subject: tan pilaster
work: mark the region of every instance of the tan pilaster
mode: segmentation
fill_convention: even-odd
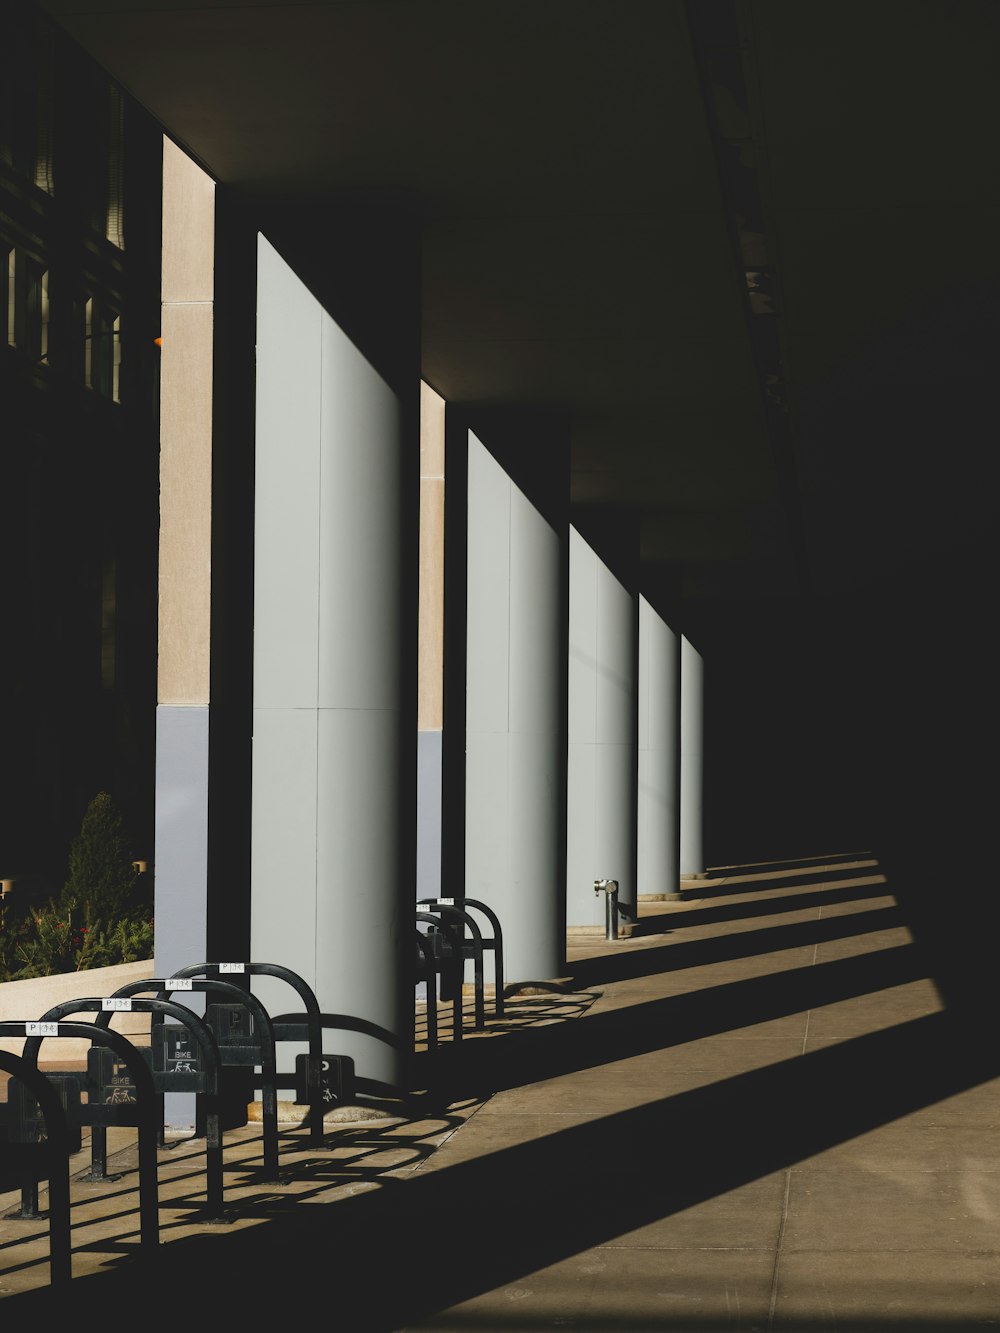
[[[161,347],[160,504],[158,648],[158,703],[170,705],[203,705],[209,702],[210,603],[211,591],[211,497],[214,262],[214,182],[176,144],[164,140]]]
[[[444,514],[445,401],[429,386],[422,382],[420,421],[420,512],[419,581],[418,731],[440,731],[443,723]]]

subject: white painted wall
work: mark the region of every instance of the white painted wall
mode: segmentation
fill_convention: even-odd
[[[564,954],[561,870],[564,829],[562,810],[565,660],[562,599],[564,546],[559,534],[520,490],[477,437],[470,433],[468,475],[466,894],[487,901],[499,915],[504,931],[506,981],[543,980],[559,975]]]
[[[593,892],[596,879],[618,880],[620,904],[634,904],[636,891],[636,819],[637,741],[636,690],[638,625],[636,596],[618,580],[574,527],[570,531],[569,689],[569,755],[567,801],[567,925],[572,926],[604,925],[606,910],[605,896]]]
[[[680,897],[680,639],[644,597],[639,598],[638,790],[637,795],[637,886],[639,898]]]
[[[401,549],[408,492],[404,408],[396,394],[354,346],[264,236],[258,246],[251,925],[252,959],[284,963],[313,985],[323,1010],[361,1019],[383,1035],[345,1034],[326,1047],[354,1057],[360,1075],[395,1084],[412,1043],[412,984],[402,999],[401,937],[408,939],[412,923],[400,909],[404,883],[412,909],[415,869],[400,860],[413,837],[401,835],[400,789],[415,782],[415,738],[401,737],[403,691],[417,686],[400,675],[403,648],[402,561],[417,556]],[[267,1007],[288,1008],[288,991],[278,983],[254,985]]]

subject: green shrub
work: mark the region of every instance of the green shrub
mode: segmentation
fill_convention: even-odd
[[[98,927],[91,930],[81,955],[87,959],[78,966],[90,968],[110,966],[153,958],[153,920],[140,916],[135,918],[120,918],[107,928]]]
[[[69,876],[58,897],[21,915],[5,901],[0,902],[0,981],[39,977],[150,959],[153,955],[152,905],[143,878],[136,873],[122,820],[109,794],[102,792],[89,804],[69,855]]]
[[[14,946],[11,979],[45,976],[80,970],[80,958],[85,949],[87,939],[86,928],[74,923],[71,913],[64,915],[56,910],[53,903],[46,908],[32,908],[23,924],[19,939]]]
[[[22,960],[19,948],[27,937],[29,926],[18,914],[11,900],[2,897],[0,901],[0,980],[12,979],[15,972],[21,966]]]
[[[90,915],[103,921],[112,921],[128,914],[137,905],[138,877],[133,867],[133,854],[126,836],[121,816],[108,792],[100,792],[90,803],[84,815],[80,831],[71,846],[69,857],[69,876],[61,892],[59,903],[62,910],[87,909]]]

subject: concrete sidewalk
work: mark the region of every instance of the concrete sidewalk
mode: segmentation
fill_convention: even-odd
[[[405,1104],[371,1104],[330,1125],[324,1150],[311,1149],[302,1129],[289,1122],[281,1136],[281,1184],[260,1180],[260,1125],[226,1133],[227,1226],[198,1224],[205,1158],[196,1140],[160,1152],[161,1278],[139,1256],[134,1146],[122,1130],[116,1183],[73,1182],[74,1280],[63,1296],[48,1287],[44,1223],[0,1220],[0,1288],[10,1314],[67,1308],[145,1319],[253,1316],[256,1321],[322,1317],[347,1333],[446,1330],[476,1333],[572,1328],[606,1333],[744,1330],[953,1333],[1000,1324],[1000,1055],[970,1040],[961,1020],[944,1009],[925,958],[875,861],[853,857],[734,871],[687,883],[682,903],[641,903],[639,928],[627,941],[571,935],[566,978],[513,997],[505,1020],[491,1019],[488,1033],[417,1058],[427,1085]]]

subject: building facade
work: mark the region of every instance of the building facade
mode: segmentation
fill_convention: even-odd
[[[65,875],[67,847],[90,800],[101,790],[114,791],[135,839],[137,857],[152,858],[153,734],[148,700],[155,679],[159,281],[161,131],[121,88],[39,11],[5,4],[0,57],[0,296],[4,327],[0,347],[2,430],[0,493],[4,498],[2,709],[2,874],[40,892],[58,890]]]

